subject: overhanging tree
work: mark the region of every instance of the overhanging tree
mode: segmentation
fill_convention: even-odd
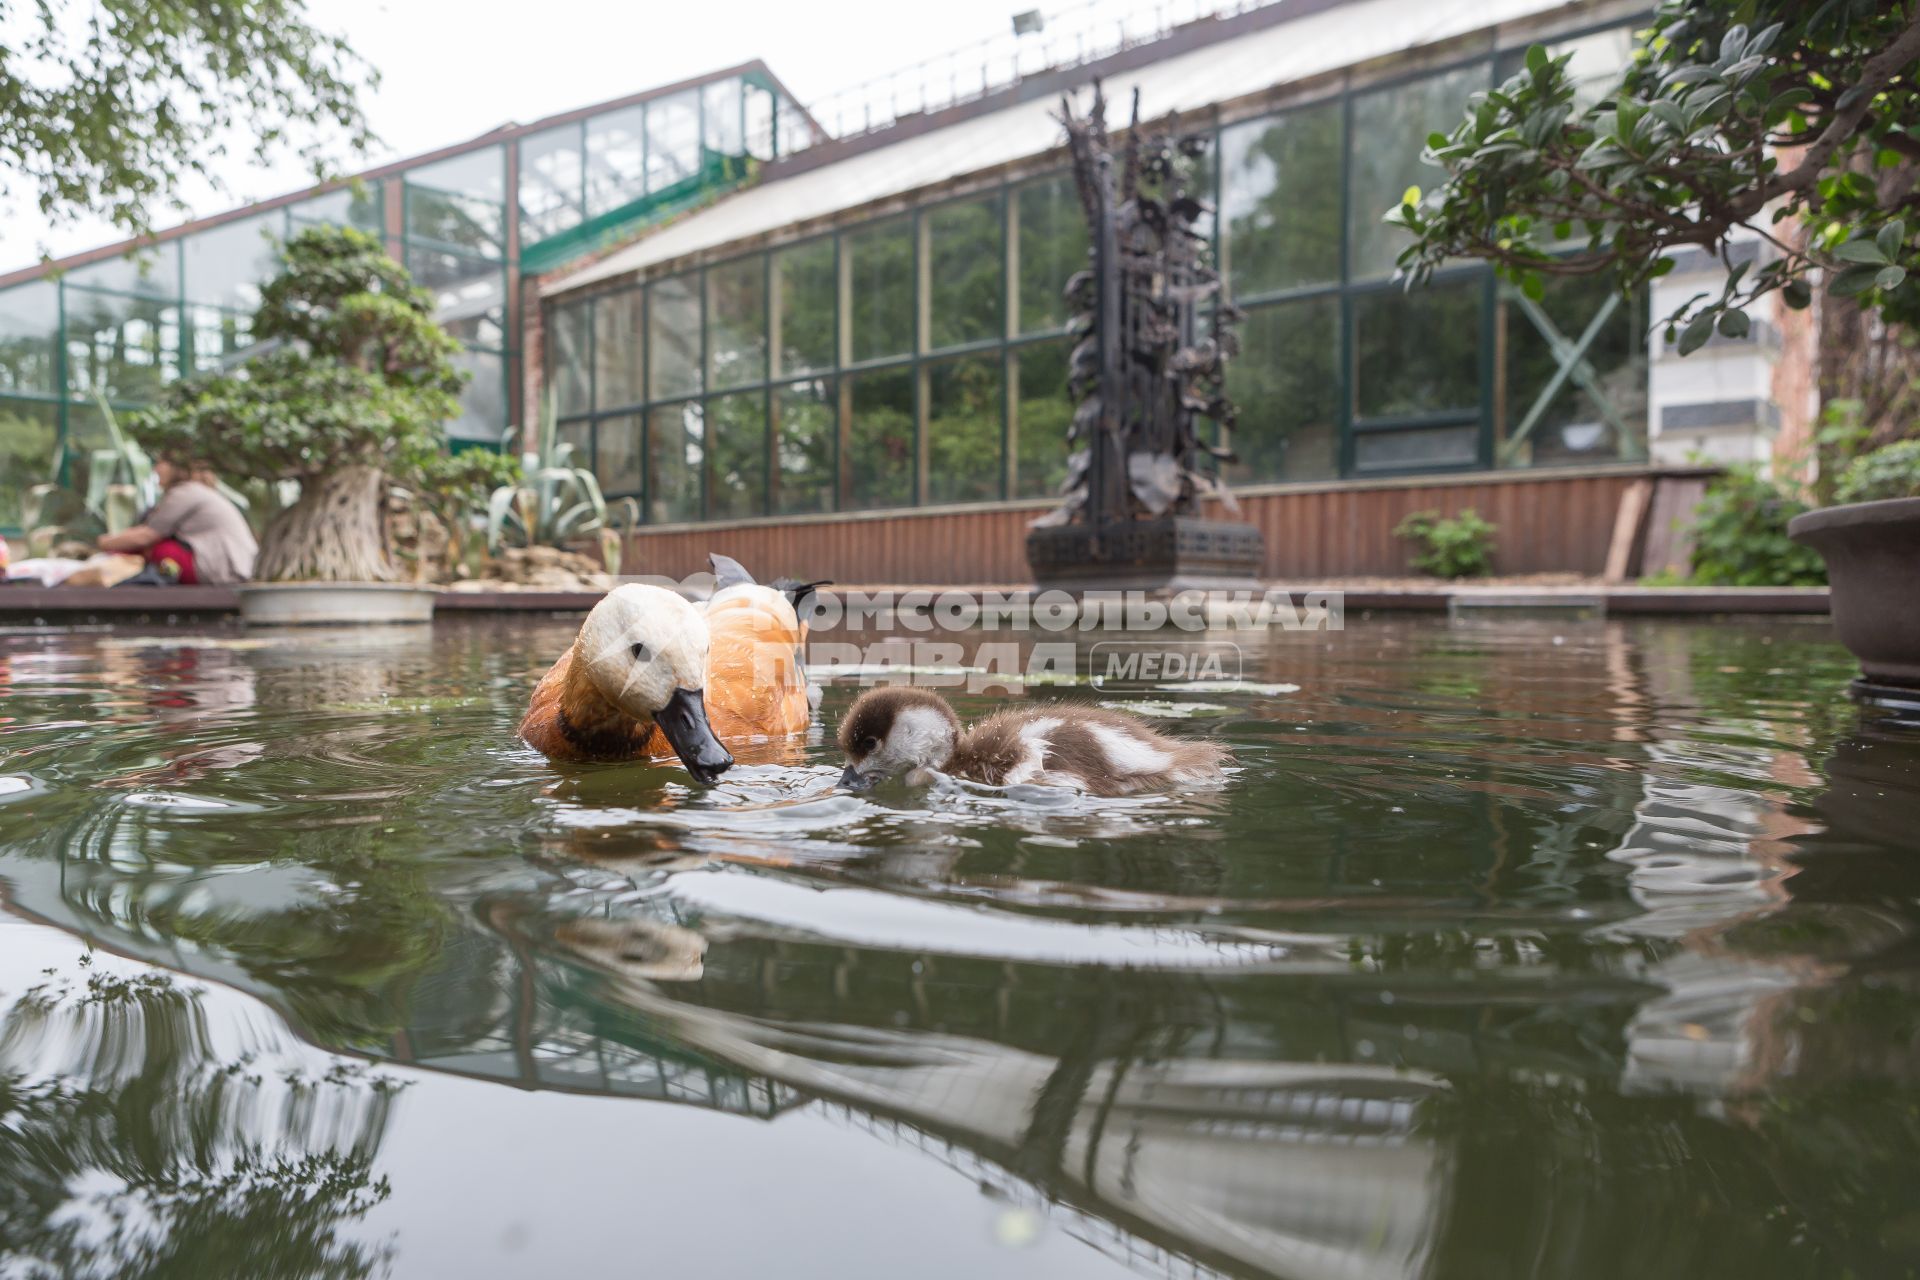
[[[55,224],[93,212],[136,234],[148,231],[156,205],[180,207],[179,180],[192,173],[221,188],[217,165],[231,140],[250,139],[252,159],[262,164],[290,150],[321,175],[329,150],[339,145],[363,151],[372,140],[356,101],[359,86],[377,86],[378,76],[341,39],[310,26],[302,0],[96,0],[84,5],[68,0],[0,0],[0,198],[27,197]]]
[[[1387,216],[1417,237],[1400,258],[1401,269],[1417,283],[1450,258],[1482,258],[1537,299],[1547,277],[1610,272],[1624,291],[1671,271],[1671,251],[1695,245],[1723,259],[1728,275],[1720,294],[1697,293],[1664,319],[1668,336],[1686,355],[1718,331],[1733,338],[1748,333],[1752,304],[1775,291],[1795,309],[1809,306],[1816,270],[1835,296],[1854,298],[1896,324],[1920,320],[1920,293],[1908,280],[1920,265],[1920,192],[1913,182],[1879,183],[1875,175],[1920,160],[1920,2],[1881,0],[1667,0],[1637,39],[1632,64],[1595,100],[1577,93],[1567,56],[1532,47],[1523,70],[1473,101],[1454,131],[1431,135],[1425,157],[1448,170],[1446,183],[1423,195],[1414,190]],[[1771,244],[1774,256],[1737,262],[1729,244],[1744,228]]]
[[[456,415],[466,374],[453,363],[459,344],[432,320],[433,301],[372,237],[351,228],[319,227],[302,232],[285,247],[286,270],[262,287],[262,301],[252,323],[255,339],[275,346],[229,373],[177,382],[160,405],[134,418],[132,433],[155,456],[202,462],[229,474],[300,481],[301,497],[265,529],[255,573],[263,581],[387,581],[393,578],[382,517],[387,483],[412,484],[432,477],[433,460],[444,448],[441,425]]]

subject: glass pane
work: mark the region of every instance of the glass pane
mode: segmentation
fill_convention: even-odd
[[[697,171],[700,155],[698,90],[690,90],[647,103],[646,126],[648,143],[647,160],[647,190],[652,193],[689,178]]]
[[[497,205],[504,202],[504,149],[496,146],[482,148],[407,171],[404,178],[411,185],[488,201]]]
[[[259,285],[276,275],[281,265],[276,241],[285,224],[279,212],[219,226],[182,239],[185,275],[185,295],[188,300],[251,313],[259,306]]]
[[[447,427],[447,434],[454,438],[479,440],[497,444],[507,427],[506,402],[506,374],[504,358],[496,353],[468,350],[454,356],[454,363],[471,371],[472,377],[462,394],[460,416]]]
[[[1505,340],[1505,395],[1497,402],[1494,427],[1497,456],[1506,465],[1547,465],[1607,461],[1644,454],[1647,419],[1648,357],[1644,335],[1649,327],[1645,295],[1630,303],[1615,303],[1576,367],[1592,385],[1585,387],[1569,375],[1536,415],[1535,406],[1561,365],[1540,323],[1544,321],[1568,347],[1579,342],[1589,325],[1615,296],[1609,280],[1596,276],[1553,279],[1537,308],[1511,298],[1500,301],[1496,323]],[[1526,436],[1510,450],[1501,447],[1530,417],[1534,420]],[[1623,438],[1614,420],[1627,429]]]
[[[912,220],[901,218],[881,223],[843,237],[843,251],[850,256],[851,294],[852,359],[856,362],[911,352],[915,341],[915,256]]]
[[[497,259],[504,254],[504,150],[492,147],[413,170],[405,174],[406,234]]]
[[[760,254],[711,267],[706,274],[709,377],[708,388],[717,389],[765,381],[767,349],[765,295],[767,260]]]
[[[254,353],[256,345],[251,334],[252,313],[222,310],[212,307],[194,305],[187,308],[193,367],[198,373],[231,369]]]
[[[1474,278],[1462,282],[1430,286],[1406,294],[1397,287],[1355,296],[1353,303],[1355,334],[1355,413],[1360,418],[1400,417],[1476,407],[1479,399],[1480,310],[1483,293],[1482,280]]]
[[[52,478],[57,431],[57,405],[0,399],[0,528],[20,529],[21,523],[20,498],[27,489]]]
[[[595,299],[592,303],[595,331],[595,404],[602,409],[624,407],[644,400],[643,326],[644,296],[642,290],[635,288]]]
[[[594,471],[604,495],[608,497],[627,495],[638,497],[642,491],[642,418],[637,414],[598,419],[596,426],[596,448]]]
[[[1071,176],[1063,175],[1024,186],[1017,194],[1019,277],[1019,332],[1028,333],[1064,327],[1069,317],[1062,293],[1072,275],[1088,267],[1088,237],[1086,221]]]
[[[705,144],[709,150],[727,156],[738,156],[744,152],[742,84],[736,77],[704,86],[704,110]]]
[[[1054,496],[1065,479],[1069,448],[1067,433],[1073,412],[1066,386],[1068,356],[1073,342],[1062,339],[1020,347],[1015,355],[1018,367],[1015,404],[1016,454],[1015,497]]]
[[[0,291],[0,391],[29,391],[57,395],[55,349],[59,319],[58,285],[43,279]]]
[[[649,289],[650,306],[648,344],[651,398],[662,399],[698,392],[701,388],[701,308],[696,275],[688,275],[660,280]]]
[[[778,311],[779,372],[783,376],[832,369],[837,362],[836,260],[832,238],[824,238],[777,252],[773,260]]]
[[[702,508],[701,490],[704,437],[702,407],[697,401],[656,408],[650,412],[647,448],[647,497],[645,512],[648,523],[670,523],[699,520]]]
[[[914,500],[916,464],[916,440],[911,370],[902,368],[866,373],[852,379],[852,414],[847,446],[848,494],[843,507],[853,510],[910,506]]]
[[[549,314],[548,344],[550,384],[553,389],[557,416],[563,417],[586,412],[591,406],[589,340],[587,303],[554,308]]]
[[[133,257],[121,255],[69,270],[63,279],[67,285],[168,299],[177,297],[180,283],[179,272],[178,240],[146,248]]]
[[[765,514],[767,440],[766,405],[764,393],[757,391],[713,398],[707,402],[710,450],[708,519],[735,519]]]
[[[519,197],[522,247],[573,228],[584,220],[582,130],[578,124],[566,124],[519,140]]]
[[[931,326],[930,347],[939,348],[998,338],[1002,335],[1004,306],[1003,216],[1001,199],[995,198],[941,206],[926,213],[930,240]]]
[[[1386,276],[1394,270],[1396,257],[1410,241],[1405,231],[1381,221],[1411,185],[1429,189],[1443,178],[1443,171],[1423,164],[1419,157],[1430,132],[1450,132],[1463,117],[1470,94],[1488,88],[1488,67],[1478,62],[1437,76],[1354,96],[1352,100],[1353,130],[1351,139],[1350,272],[1354,278]]]
[[[1238,408],[1238,422],[1230,440],[1239,460],[1228,466],[1226,474],[1233,483],[1331,478],[1339,475],[1338,370],[1339,311],[1337,298],[1326,297],[1250,310],[1240,330],[1242,354],[1228,366],[1228,392]]]
[[[1478,427],[1473,425],[1359,433],[1355,441],[1355,466],[1358,471],[1408,470],[1452,466],[1468,466],[1477,462]]]
[[[115,401],[142,402],[155,398],[163,386],[177,377],[180,365],[180,322],[177,306],[156,301],[93,293],[69,285],[66,290],[66,337],[69,395],[89,400],[98,392]]]
[[[413,245],[406,250],[407,265],[417,283],[434,295],[437,321],[463,343],[494,348],[504,346],[505,294],[505,267],[500,263]]]
[[[838,416],[837,395],[832,380],[806,382],[774,390],[774,403],[778,432],[778,469],[775,508],[780,515],[830,511],[834,508]]]
[[[587,169],[587,214],[595,217],[644,196],[646,188],[644,144],[644,105],[636,105],[589,118],[586,123]]]
[[[928,368],[928,502],[933,503],[997,500],[1002,494],[1002,358],[997,350],[991,354],[946,361]]]
[[[744,86],[746,118],[745,148],[748,153],[763,160],[770,159],[777,155],[775,131],[776,95],[771,91],[749,83]]]
[[[304,224],[327,224],[355,227],[377,236],[384,233],[385,221],[382,183],[364,182],[334,190],[291,206],[288,213],[297,230]]]
[[[1238,126],[1222,132],[1223,167],[1221,201],[1227,227],[1226,254],[1233,294],[1241,296],[1338,281],[1340,272],[1341,197],[1340,184],[1342,113],[1336,102]]]

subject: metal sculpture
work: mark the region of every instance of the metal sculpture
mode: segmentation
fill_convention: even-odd
[[[1068,393],[1076,406],[1067,437],[1072,451],[1059,507],[1034,522],[1028,538],[1028,560],[1039,580],[1152,588],[1250,584],[1263,550],[1258,530],[1246,524],[1200,518],[1202,499],[1217,499],[1232,513],[1238,506],[1208,463],[1233,454],[1205,440],[1206,421],[1231,429],[1236,412],[1224,389],[1226,362],[1238,353],[1238,310],[1223,297],[1220,277],[1207,260],[1207,236],[1197,228],[1210,209],[1188,189],[1193,169],[1208,147],[1205,135],[1178,135],[1176,120],[1152,128],[1141,123],[1136,91],[1130,128],[1117,146],[1105,127],[1105,97],[1096,81],[1091,111],[1082,118],[1063,100],[1062,122],[1090,235],[1089,265],[1066,285],[1076,343],[1069,362]]]

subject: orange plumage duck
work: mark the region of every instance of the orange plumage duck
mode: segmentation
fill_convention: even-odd
[[[709,558],[717,581],[706,611],[710,640],[707,674],[708,702],[715,730],[723,742],[740,745],[802,733],[810,724],[817,693],[806,678],[803,655],[808,626],[800,615],[812,593],[826,582],[799,583],[782,579],[769,586],[759,584],[736,560],[713,553]]]
[[[735,762],[713,733],[704,698],[710,637],[701,612],[675,592],[647,584],[624,584],[609,592],[585,618],[575,641],[538,683],[519,728],[521,738],[553,760],[621,762],[671,750],[699,783],[709,784]]]
[[[771,586],[760,585],[734,560],[717,554],[710,556],[717,582],[704,614],[706,650],[702,681],[705,713],[718,740],[729,747],[769,741],[803,732],[810,723],[816,695],[806,678],[802,654],[808,628],[799,613],[820,583],[777,582]],[[640,717],[606,713],[581,687],[590,684],[571,673],[581,648],[579,640],[540,683],[520,732],[523,738],[552,759],[632,759],[662,754],[673,747],[666,725]],[[580,733],[583,712],[589,733]]]

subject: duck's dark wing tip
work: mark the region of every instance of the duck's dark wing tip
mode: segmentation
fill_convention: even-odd
[[[776,579],[771,586],[786,595],[797,613],[801,610],[805,601],[816,592],[817,588],[832,585],[834,580],[821,580],[810,582],[799,582],[785,577]]]

